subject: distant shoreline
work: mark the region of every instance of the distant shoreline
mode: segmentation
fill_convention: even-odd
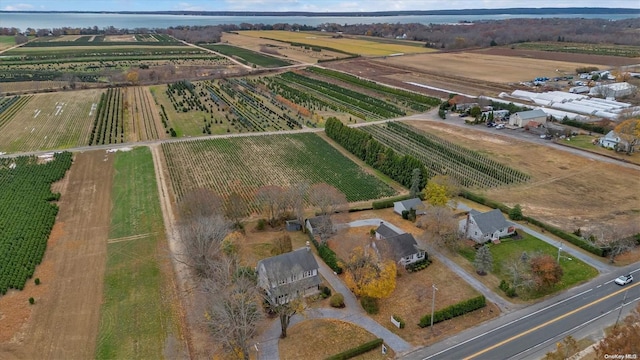
[[[2,14],[20,13],[25,14],[116,14],[139,15],[179,15],[202,16],[253,16],[258,17],[265,16],[332,17],[369,17],[441,15],[537,15],[590,14],[613,14],[640,13],[640,8],[611,8],[589,7],[569,7],[567,8],[510,8],[488,9],[431,10],[358,12],[302,12],[298,11],[276,12],[234,11],[12,11],[0,10]]]

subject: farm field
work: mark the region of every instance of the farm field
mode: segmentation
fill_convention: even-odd
[[[311,46],[332,49],[349,54],[357,54],[363,56],[386,56],[399,53],[424,53],[436,51],[425,47],[422,48],[411,45],[405,45],[399,41],[396,43],[384,43],[368,39],[359,38],[357,39],[347,37],[337,38],[333,38],[331,33],[313,32],[295,32],[271,30],[273,31],[242,31],[238,34],[260,38],[264,38],[291,43],[305,44]]]
[[[530,178],[527,174],[504,165],[478,152],[473,151],[465,147],[459,146],[426,132],[422,132],[410,126],[400,123],[388,123],[384,125],[365,126],[358,128],[369,133],[377,140],[402,155],[410,155],[421,161],[430,170],[430,176],[439,175],[449,175],[462,186],[474,188],[487,188],[526,182]]]
[[[531,179],[528,183],[478,191],[482,195],[510,206],[521,204],[524,214],[554,225],[571,232],[579,228],[585,230],[602,223],[624,223],[636,218],[640,207],[637,190],[640,186],[640,178],[637,170],[616,165],[592,160],[560,150],[495,134],[488,134],[477,131],[472,127],[453,127],[440,122],[408,121],[406,123],[424,131],[443,137],[452,142],[482,153],[501,163],[530,175]]]
[[[517,49],[536,50],[554,52],[582,54],[612,56],[616,56],[632,58],[636,58],[640,57],[640,46],[631,46],[608,44],[610,45],[598,43],[596,47],[594,44],[559,42],[526,42],[513,45]]]
[[[95,145],[114,144],[124,142],[123,96],[123,90],[118,88],[109,88],[106,92],[102,93],[99,101],[96,107],[92,107],[92,113],[95,109],[94,120],[89,139],[88,145]]]
[[[303,63],[315,63],[319,60],[325,60],[342,58],[346,56],[344,53],[335,52],[327,49],[318,49],[315,51],[309,48],[311,46],[294,46],[286,42],[266,39],[243,35],[242,32],[236,34],[226,32],[222,34],[221,42],[248,49],[258,52],[265,50],[271,51],[289,59]]]
[[[353,202],[394,195],[395,191],[377,178],[367,173],[315,134],[305,134],[240,137],[166,143],[162,144],[162,149],[165,156],[173,190],[178,200],[188,191],[197,188],[209,188],[225,198],[233,192],[240,194],[244,199],[251,201],[258,187],[268,185],[287,186],[300,182],[312,184],[324,182],[335,187],[346,195],[348,201]],[[250,210],[258,211],[254,204]]]
[[[246,64],[269,68],[272,67],[278,67],[290,65],[293,63],[270,55],[266,55],[259,52],[225,44],[214,44],[210,45],[200,45],[203,47],[234,58]]]
[[[9,48],[13,46],[15,46],[15,38],[14,36],[0,35],[0,50],[8,49]]]
[[[24,81],[6,82],[0,83],[0,93],[6,96],[10,96],[16,94],[30,92],[37,92],[53,90],[59,90],[66,89],[69,85],[69,81],[48,80],[43,81]],[[77,88],[86,88],[97,85],[97,83],[90,83],[76,82],[75,84]]]
[[[100,313],[100,327],[95,358],[102,359],[162,358],[168,341],[173,341],[177,349],[167,357],[175,356],[184,350],[178,327],[175,292],[169,279],[173,276],[165,236],[152,157],[149,148],[143,147],[124,152],[116,152],[114,156],[114,174],[111,197],[111,216],[104,283],[104,297]]]
[[[492,55],[518,57],[533,59],[560,61],[575,63],[584,62],[598,65],[603,69],[607,69],[613,67],[638,64],[638,58],[631,58],[619,56],[605,55],[571,53],[551,51],[534,50],[520,47],[516,44],[513,49],[505,47],[493,47],[475,50],[471,53],[480,53]]]
[[[20,97],[31,99],[14,112],[12,108],[18,106],[18,102],[0,114],[0,151],[5,152],[32,151],[54,149],[61,149],[88,144],[92,125],[102,90],[83,90],[81,91],[39,94]]]
[[[76,153],[73,165],[65,178],[53,185],[53,191],[62,193],[58,205],[60,209],[41,264],[33,275],[41,279],[41,285],[35,286],[31,280],[22,292],[11,292],[0,298],[0,358],[23,359],[48,358],[52,359],[81,358],[94,358],[102,296],[110,213],[113,169],[113,156],[102,151]],[[36,302],[33,306],[26,300],[33,296]]]
[[[148,87],[130,87],[124,89],[124,129],[127,141],[131,142],[165,138],[166,136],[159,113]]]
[[[433,72],[440,74],[453,74],[457,76],[490,82],[505,83],[529,81],[538,76],[546,76],[551,78],[558,75],[557,68],[562,72],[574,73],[577,67],[598,66],[587,61],[569,62],[549,60],[541,60],[533,58],[520,58],[492,55],[476,52],[455,52],[448,53],[410,55],[399,57],[389,57],[385,59],[377,59],[376,62],[413,69],[418,72],[422,71]]]
[[[45,252],[48,237],[53,227],[58,210],[58,206],[50,202],[59,198],[59,194],[52,193],[51,188],[52,183],[64,177],[67,170],[71,167],[72,159],[72,154],[67,152],[44,158],[30,157],[6,158],[0,159],[0,224],[0,296],[6,294],[8,290],[15,289],[22,290],[27,280],[32,278],[37,265],[40,264]]]

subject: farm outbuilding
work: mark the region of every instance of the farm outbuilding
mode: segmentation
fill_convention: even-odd
[[[617,98],[632,95],[637,89],[637,87],[633,85],[626,82],[617,82],[619,83],[605,84],[601,85],[591,88],[589,94],[591,95]]]
[[[526,126],[529,121],[534,121],[540,124],[546,124],[547,114],[543,111],[539,109],[534,110],[526,111],[516,113],[512,115],[509,120],[509,124],[513,126],[522,127]]]

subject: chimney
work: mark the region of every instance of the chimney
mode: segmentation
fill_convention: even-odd
[[[306,241],[306,247],[307,251],[310,251],[310,242],[308,241]]]

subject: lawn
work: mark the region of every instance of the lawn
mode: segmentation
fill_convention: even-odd
[[[511,239],[502,240],[500,244],[488,244],[493,258],[493,273],[500,279],[508,282],[512,281],[505,265],[512,259],[518,259],[524,251],[531,257],[539,253],[548,254],[556,258],[558,254],[557,248],[541,240],[521,231],[518,232],[522,235],[522,239],[515,240]],[[560,261],[564,274],[561,281],[553,287],[538,291],[534,290],[528,291],[522,290],[518,290],[518,294],[523,300],[534,299],[566,289],[578,284],[586,281],[598,275],[597,270],[580,260],[572,257],[570,261],[566,253],[562,253]],[[472,261],[476,253],[467,249],[460,252],[467,260]]]
[[[558,140],[558,142],[564,145],[578,148],[583,149],[605,155],[607,156],[619,158],[629,162],[640,164],[640,152],[634,152],[633,154],[629,155],[623,152],[617,152],[613,150],[604,148],[598,145],[594,145],[592,142],[603,135],[596,136],[584,135],[573,136],[573,137],[562,140]]]
[[[150,151],[145,147],[126,152],[117,152],[114,163],[115,171],[112,193],[112,210],[108,244],[103,301],[96,357],[102,359],[162,358],[167,341],[175,342],[179,337],[176,312],[172,305],[172,299],[175,294],[169,282],[168,277],[171,271],[165,248],[166,243],[153,163]]]
[[[228,56],[237,57],[242,59],[246,62],[261,67],[277,67],[291,65],[290,62],[271,56],[266,55],[250,50],[238,47],[227,45],[202,45],[204,47]]]
[[[3,35],[1,36],[0,37],[0,50],[6,49],[11,47],[15,45],[15,37],[13,36],[9,36]]]

